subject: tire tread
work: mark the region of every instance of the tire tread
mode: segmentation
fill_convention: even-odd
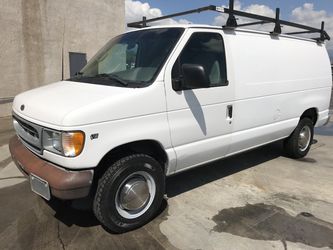
[[[144,154],[133,154],[122,158],[111,165],[100,179],[98,182],[98,187],[96,191],[95,198],[93,204],[93,210],[96,217],[101,223],[101,224],[105,226],[109,229],[114,232],[121,233],[127,231],[127,230],[119,226],[112,225],[108,221],[103,215],[102,203],[102,199],[103,193],[108,183],[113,177],[118,170],[125,164],[129,161],[130,161],[137,158],[144,157],[149,158],[152,160],[157,162],[154,158],[148,155]]]
[[[311,146],[313,137],[313,121],[309,118],[305,117],[300,120],[297,126],[290,136],[284,140],[284,147],[285,151],[289,157],[296,159],[298,159],[304,157],[308,152]],[[299,133],[301,129],[304,125],[308,125],[310,127],[311,131],[311,139],[310,143],[308,147],[304,152],[300,152],[298,148],[298,139]]]

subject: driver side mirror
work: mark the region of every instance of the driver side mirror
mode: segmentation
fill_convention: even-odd
[[[194,64],[183,64],[182,67],[182,79],[173,79],[172,81],[173,89],[177,91],[187,89],[209,88],[209,80],[202,65]]]

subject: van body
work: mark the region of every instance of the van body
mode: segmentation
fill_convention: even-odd
[[[21,170],[29,176],[32,190],[45,198],[76,199],[91,195],[94,199],[94,210],[97,218],[110,229],[118,232],[132,229],[148,221],[159,205],[164,193],[165,177],[197,166],[279,140],[284,139],[287,151],[294,159],[305,156],[311,145],[314,126],[324,126],[329,120],[329,106],[332,86],[331,67],[325,44],[308,39],[283,35],[276,36],[265,32],[238,29],[230,30],[210,26],[181,25],[147,28],[129,32],[113,39],[100,51],[76,77],[28,91],[16,96],[13,105],[14,126],[18,134],[10,141],[10,148],[13,158]]]

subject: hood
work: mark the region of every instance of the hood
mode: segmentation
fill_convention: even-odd
[[[69,81],[62,81],[24,92],[16,96],[13,103],[13,111],[18,115],[36,120],[41,122],[58,126],[77,126],[132,117],[142,115],[146,115],[161,112],[165,109],[163,84],[156,84],[143,88],[133,88],[109,86]]]

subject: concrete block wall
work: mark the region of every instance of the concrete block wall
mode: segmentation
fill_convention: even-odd
[[[0,28],[1,32],[0,47],[0,117],[11,115],[11,98],[20,92],[53,82],[69,77],[69,52],[77,52],[86,53],[88,60],[111,38],[125,30],[125,9],[123,0],[8,0],[0,0]]]

